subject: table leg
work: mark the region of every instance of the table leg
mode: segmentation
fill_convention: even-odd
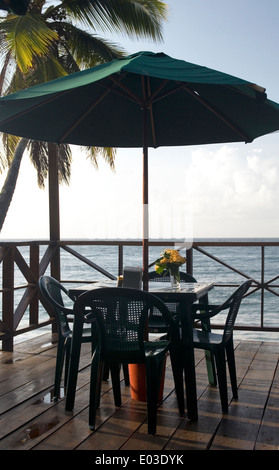
[[[185,302],[181,307],[181,319],[182,341],[184,353],[185,354],[184,361],[185,384],[186,388],[186,398],[187,402],[188,418],[193,421],[198,420],[197,399],[196,383],[195,364],[195,360],[193,344],[192,312],[190,303]]]

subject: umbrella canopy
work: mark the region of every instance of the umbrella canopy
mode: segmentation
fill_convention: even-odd
[[[0,98],[0,131],[32,139],[58,143],[65,143],[89,146],[143,147],[143,110],[147,111],[147,128],[146,143],[148,147],[190,145],[244,141],[249,142],[259,136],[279,129],[279,106],[267,99],[264,89],[242,79],[201,66],[174,59],[162,53],[142,52],[89,69]]]
[[[257,137],[279,129],[279,105],[267,99],[265,89],[242,79],[201,66],[172,58],[162,53],[140,52],[139,53],[27,89],[0,99],[0,131],[19,136],[42,141],[104,147],[142,147],[144,159],[144,176],[143,203],[146,210],[148,203],[148,192],[147,153],[148,147],[194,145],[214,143],[239,142],[251,142]],[[144,214],[144,284],[146,288],[148,259],[148,217]]]

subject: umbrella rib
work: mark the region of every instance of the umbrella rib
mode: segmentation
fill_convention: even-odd
[[[149,98],[152,103],[165,97],[166,96],[168,96],[169,92],[164,95],[159,96],[156,100],[156,97],[159,93],[166,85],[171,80],[167,80],[167,79],[163,81],[153,93],[151,97],[150,87],[149,90]],[[177,89],[172,90],[175,92]],[[150,84],[150,82],[148,79],[148,83]]]
[[[135,102],[143,106],[144,103],[148,105],[150,103],[152,103],[163,98],[169,94],[169,93],[163,96],[161,96],[156,99],[155,99],[158,94],[165,86],[169,81],[170,80],[165,80],[155,91],[151,97],[150,88],[149,86],[148,101],[145,96],[143,100],[123,84],[120,80],[116,80],[114,77],[110,77],[110,79],[115,85],[119,86],[122,90],[126,92],[128,94],[121,93],[121,90],[113,89],[114,92],[119,94],[124,97],[129,98],[129,97]],[[145,76],[146,75],[141,75],[142,79],[142,81]],[[121,79],[123,78],[122,76]]]
[[[234,125],[234,123],[227,118],[224,114],[220,112],[199,95],[186,85],[184,88],[189,94],[197,100],[204,106],[208,109],[220,119],[235,132],[243,138],[246,143],[248,142],[252,142],[253,139],[252,139],[240,129]]]
[[[142,81],[143,99],[142,99],[136,95],[119,80],[116,80],[115,77],[110,77],[111,81],[121,89],[112,89],[112,91],[128,99],[132,99],[133,101],[137,103],[143,108],[149,109],[150,113],[151,126],[152,132],[153,142],[153,146],[156,147],[155,125],[154,120],[152,108],[152,104],[153,100],[156,96],[169,80],[166,80],[156,89],[151,98],[150,81],[148,76],[148,81],[147,90],[145,84],[144,75],[141,75]],[[127,95],[120,91],[122,89]]]
[[[1,124],[5,124],[9,122],[14,120],[15,118],[17,119],[23,116],[31,111],[35,110],[35,109],[39,108],[47,103],[49,103],[54,100],[70,92],[72,90],[66,90],[62,92],[59,95],[55,94],[43,101],[39,103],[35,104],[31,107],[20,112],[14,116],[12,116],[2,121]]]
[[[110,80],[121,89],[128,94],[125,94],[118,89],[114,89],[110,90],[113,91],[118,94],[128,99],[130,98],[131,99],[138,104],[142,104],[142,100],[128,88],[123,84],[122,84],[120,80],[116,80],[114,77],[110,77]]]
[[[84,119],[105,97],[111,90],[112,89],[107,89],[94,103],[89,106],[85,112],[75,121],[73,125],[69,127],[66,131],[57,141],[57,143],[61,143]]]
[[[152,101],[152,103],[154,103],[163,99],[169,96],[178,92],[182,89],[185,88],[185,83],[181,84],[180,82],[176,82],[178,83],[178,86],[170,90],[156,98],[156,96],[164,87],[169,81],[170,80],[166,80],[156,91],[153,95],[151,99]]]

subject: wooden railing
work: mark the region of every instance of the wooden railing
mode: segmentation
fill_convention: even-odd
[[[96,272],[112,280],[123,271],[123,247],[141,247],[141,241],[66,240],[57,242],[41,241],[14,241],[0,242],[0,262],[2,266],[2,284],[0,290],[2,294],[0,329],[0,336],[3,350],[13,350],[14,337],[19,335],[51,324],[54,332],[56,327],[53,312],[48,310],[49,318],[40,319],[40,310],[44,300],[39,298],[38,287],[38,280],[41,275],[48,273],[64,283],[93,282]],[[279,332],[279,301],[278,305],[278,324],[270,326],[265,322],[267,314],[264,301],[266,292],[276,297],[279,297],[279,265],[277,264],[278,273],[267,279],[266,273],[273,262],[265,252],[272,247],[277,250],[279,260],[279,241],[221,242],[195,241],[191,249],[186,251],[187,261],[186,269],[189,273],[195,275],[199,281],[201,277],[214,282],[215,287],[234,287],[247,278],[253,278],[253,285],[249,295],[257,293],[258,297],[255,308],[261,321],[254,325],[238,325],[237,329]],[[117,251],[117,273],[113,273],[96,263],[80,252],[80,247],[92,245],[116,247]],[[239,249],[245,247],[258,249],[258,254],[250,257],[249,266],[253,266],[253,262],[260,264],[259,275],[255,276],[253,272],[247,272],[232,263],[220,258],[219,251],[224,253],[224,247]],[[81,274],[79,279],[66,278],[61,280],[62,258],[61,254],[62,250],[89,267],[89,276],[86,281]],[[219,275],[210,271],[200,274],[199,268],[204,265],[205,258],[215,265],[221,266],[223,270],[234,273],[238,280],[227,282],[223,274]],[[172,241],[150,241],[150,247],[158,247],[158,253],[164,248],[173,245]],[[23,317],[28,324],[21,325]],[[220,329],[220,324],[215,326]],[[25,250],[25,256],[21,253]]]

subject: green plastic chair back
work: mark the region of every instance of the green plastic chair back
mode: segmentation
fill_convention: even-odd
[[[73,317],[74,301],[70,296],[66,288],[54,278],[50,276],[42,276],[39,280],[39,289],[43,296],[53,309],[58,326],[58,341],[55,374],[53,397],[56,401],[60,396],[60,387],[63,369],[65,363],[64,383],[64,387],[66,390],[68,373],[70,350],[72,338],[72,331],[69,325],[68,318]],[[86,329],[84,329],[81,341],[82,343],[91,342],[91,327]]]
[[[82,321],[86,312],[86,308],[91,308],[90,319],[96,319],[97,333],[99,340],[95,341],[95,349],[92,360],[89,423],[90,427],[94,430],[96,410],[99,402],[100,384],[99,379],[102,375],[99,370],[104,362],[115,364],[112,375],[113,387],[116,407],[121,405],[121,398],[119,376],[119,363],[133,364],[144,363],[146,367],[146,377],[148,424],[148,432],[154,434],[156,430],[156,421],[159,386],[166,354],[169,349],[171,336],[175,323],[171,314],[165,304],[157,297],[147,292],[128,288],[100,288],[82,294],[75,302],[75,316]],[[147,337],[149,312],[154,307],[159,310],[169,330],[169,337],[161,341],[149,341]]]
[[[223,332],[221,334],[205,331],[194,330],[193,339],[194,348],[203,349],[211,352],[215,359],[222,410],[224,412],[228,412],[228,397],[226,371],[226,356],[230,376],[233,398],[238,398],[235,360],[233,340],[233,331],[238,312],[243,298],[246,293],[252,284],[252,280],[250,279],[241,284],[227,300],[221,305],[217,306],[207,305],[208,313],[196,316],[203,321],[208,320],[223,311],[228,311]]]
[[[73,315],[73,310],[74,302],[71,298],[66,288],[59,282],[51,276],[42,276],[39,280],[39,288],[43,295],[53,308],[57,319],[60,333],[63,337],[67,337],[71,332],[68,321],[67,315]],[[67,297],[71,304],[71,308],[65,306],[63,299],[62,293]]]

